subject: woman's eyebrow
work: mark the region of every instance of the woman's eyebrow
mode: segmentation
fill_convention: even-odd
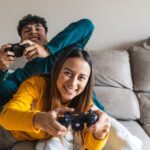
[[[72,74],[74,71],[68,68],[64,68],[64,70],[70,71]],[[80,75],[84,76],[85,77],[89,76],[87,74],[81,73]]]
[[[67,71],[74,72],[72,70],[68,68],[64,68],[64,70],[69,70]]]

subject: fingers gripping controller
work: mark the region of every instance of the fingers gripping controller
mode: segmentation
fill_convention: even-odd
[[[14,52],[15,57],[19,57],[23,56],[23,53],[25,49],[26,48],[30,46],[28,43],[23,45],[21,45],[18,43],[14,44],[11,44],[13,45],[9,48],[6,48],[5,51],[9,51]]]
[[[80,131],[84,129],[84,125],[85,123],[88,127],[89,126],[95,123],[96,123],[97,119],[98,121],[98,115],[93,111],[91,110],[88,112],[77,114],[67,113],[63,116],[58,118],[58,122],[59,122],[63,125],[67,127],[70,125],[71,125],[72,129],[76,131]]]

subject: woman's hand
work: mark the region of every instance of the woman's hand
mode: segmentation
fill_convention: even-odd
[[[96,139],[100,140],[105,138],[110,129],[110,119],[108,115],[104,112],[100,110],[96,109],[98,110],[94,110],[99,117],[98,121],[94,124],[90,126],[89,130],[93,133],[93,135]]]
[[[34,128],[39,129],[39,128],[45,131],[49,134],[53,136],[57,136],[66,134],[67,130],[67,128],[59,123],[57,120],[59,114],[63,114],[67,112],[73,112],[74,110],[73,108],[63,107],[65,108],[60,108],[47,112],[40,112],[36,113],[33,120],[33,124]]]

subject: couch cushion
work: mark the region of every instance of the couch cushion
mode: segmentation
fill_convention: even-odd
[[[10,65],[10,69],[13,70],[15,70],[17,68],[23,68],[23,66],[27,63],[27,59],[26,61],[25,57],[17,57],[14,62],[14,63]]]
[[[118,121],[112,118],[111,119],[111,124],[110,133],[108,139],[108,140],[104,148],[104,150],[142,150],[143,144],[142,140],[130,133],[129,130]]]
[[[119,121],[125,126],[125,128],[126,126],[129,131],[140,139],[141,139],[143,143],[143,147],[142,150],[149,150],[150,148],[150,138],[146,133],[142,127],[135,121]]]
[[[150,124],[146,124],[144,125],[143,126],[143,127],[150,137]]]
[[[125,87],[131,89],[132,89],[132,82],[130,69],[128,52],[126,51],[112,50],[108,50],[106,51],[90,51],[90,53],[92,56],[94,68],[95,74],[95,85],[105,86],[120,87]]]
[[[139,100],[140,106],[141,115],[140,120],[143,124],[150,124],[150,93],[141,93],[143,92],[137,94]]]
[[[130,58],[132,71],[133,82],[134,90],[137,91],[141,91],[150,92],[150,51],[140,47],[133,47],[129,49]]]
[[[97,99],[104,105],[106,112],[108,112],[111,116],[115,117],[114,118],[127,120],[132,119],[139,119],[140,117],[140,113],[138,101],[135,95],[132,91],[132,90],[120,88],[108,87],[95,86],[94,89],[97,96]]]

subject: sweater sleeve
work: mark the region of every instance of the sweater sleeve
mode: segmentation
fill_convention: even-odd
[[[99,140],[95,139],[92,133],[88,132],[85,136],[85,149],[92,150],[102,150],[102,147],[103,149],[107,141],[109,134],[109,132],[103,140]]]
[[[71,45],[75,45],[81,48],[84,48],[86,44],[90,38],[93,32],[94,28],[93,22],[88,19],[82,19],[80,20],[72,23],[63,30],[56,35],[47,45],[45,45],[50,51],[51,54],[53,54],[61,50],[66,47],[70,46]]]
[[[36,102],[37,97],[39,97],[39,93],[36,85],[34,82],[34,78],[31,78],[27,80],[23,82],[23,83],[20,87],[17,92],[14,96],[13,99],[8,102],[4,108],[1,114],[0,119],[0,123],[4,128],[8,130],[27,131],[31,131],[35,130],[33,127],[33,118],[36,112],[38,112],[38,110],[34,109],[32,109],[33,102]],[[41,81],[40,83],[42,84]]]

